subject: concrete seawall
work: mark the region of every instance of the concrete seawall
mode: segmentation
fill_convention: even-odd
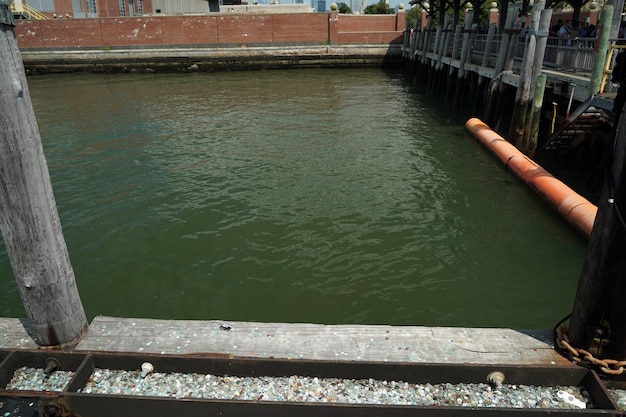
[[[224,47],[164,47],[76,49],[24,49],[21,53],[27,73],[96,72],[155,72],[176,71],[180,72],[265,69],[284,68],[391,67],[401,66],[402,61],[402,45],[316,45],[318,46]]]

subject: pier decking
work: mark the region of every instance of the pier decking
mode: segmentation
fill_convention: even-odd
[[[564,366],[570,363],[553,349],[551,330],[523,330],[492,328],[467,328],[373,325],[329,325],[302,323],[272,323],[181,320],[165,320],[98,316],[91,322],[88,332],[74,350],[81,352],[125,352],[153,354],[169,354],[199,356],[208,355],[261,358],[411,363],[486,364]],[[0,318],[0,348],[17,349],[36,349],[36,345],[19,319]]]

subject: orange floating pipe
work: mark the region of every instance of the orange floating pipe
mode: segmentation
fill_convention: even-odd
[[[476,118],[470,118],[465,125],[466,129],[477,139],[491,150],[505,165],[509,169],[524,181],[552,206],[555,210],[580,232],[588,238],[590,237],[597,212],[597,207],[552,175],[521,152],[515,147],[491,129],[483,122]]]

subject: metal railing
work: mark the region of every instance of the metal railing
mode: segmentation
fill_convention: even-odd
[[[550,37],[547,44],[544,59],[544,66],[546,66],[561,70],[570,71],[583,71],[587,72],[592,70],[595,54],[595,38],[583,38],[567,39]]]
[[[47,20],[50,18],[38,10],[32,7],[25,3],[18,3],[12,2],[10,7],[13,14],[16,15],[24,16],[29,19],[36,20]]]
[[[611,80],[612,70],[615,65],[615,61],[618,54],[614,53],[617,51],[623,53],[626,49],[626,45],[620,44],[612,44],[609,49],[606,60],[603,75],[599,92],[601,94],[609,90],[613,90],[617,87],[615,85]]]
[[[566,39],[555,37],[549,37],[546,47],[543,63],[545,67],[557,69],[565,71],[582,71],[586,72],[591,71],[593,63],[594,57],[595,38],[584,38]],[[472,63],[480,64],[481,56],[485,53],[487,34],[477,34],[472,39],[472,53],[478,56],[472,59]],[[515,52],[515,59],[520,61],[522,60],[526,44],[526,38],[519,38]],[[491,48],[488,52],[491,58],[496,59],[501,41],[501,35],[495,35]]]

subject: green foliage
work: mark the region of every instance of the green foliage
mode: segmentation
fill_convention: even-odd
[[[344,1],[340,6],[338,10],[339,13],[347,14],[351,14],[352,12],[352,10]]]
[[[422,11],[420,7],[414,6],[408,10],[406,14],[406,18],[407,26],[411,26],[416,27],[416,23],[420,21],[421,21]]]
[[[378,3],[367,6],[364,10],[364,14],[393,14],[394,10],[390,8],[388,4],[383,0],[379,0],[379,2]]]

